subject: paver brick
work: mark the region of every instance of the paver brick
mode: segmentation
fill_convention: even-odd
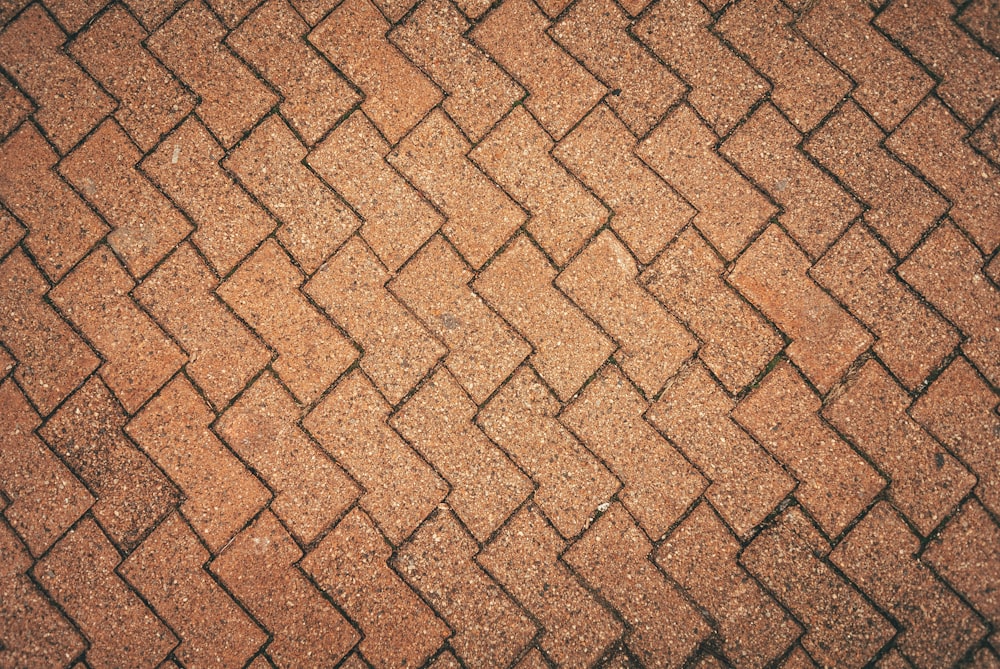
[[[17,219],[4,208],[0,205],[0,257],[6,256],[24,237],[27,231],[25,227],[17,221]]]
[[[0,76],[0,137],[5,136],[16,128],[34,109],[34,105],[17,90],[5,76]]]
[[[978,129],[969,136],[969,143],[985,155],[996,165],[1000,165],[1000,113],[994,112],[980,125]]]
[[[124,3],[148,31],[154,30],[159,26],[183,4],[185,0],[129,0]]]
[[[993,0],[974,0],[961,9],[956,18],[957,22],[995,51],[1000,51],[1000,36],[997,31],[998,26],[996,12],[996,6]]]

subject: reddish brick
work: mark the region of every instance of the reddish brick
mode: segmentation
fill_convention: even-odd
[[[0,423],[4,428],[0,435],[0,489],[8,501],[2,514],[22,539],[33,556],[40,556],[94,503],[94,498],[80,482],[34,433],[41,421],[13,381],[7,380],[0,384]]]
[[[17,127],[34,109],[34,105],[15,88],[6,77],[0,75],[0,137],[5,136]]]
[[[639,277],[641,284],[682,319],[701,341],[698,357],[731,392],[739,391],[755,379],[782,347],[782,340],[770,325],[739,296],[721,277],[726,266],[694,228],[687,227]]]
[[[741,547],[709,505],[703,502],[670,534],[666,542],[657,549],[655,562],[693,596],[696,602],[711,613],[722,637],[722,652],[737,667],[764,667],[782,654],[802,632],[799,626],[749,575],[736,561]]]
[[[0,205],[0,257],[6,256],[8,252],[12,249],[23,239],[27,232],[24,226],[19,223],[7,210]]]
[[[581,576],[587,584],[615,608],[629,627],[624,641],[644,665],[650,667],[681,666],[710,631],[705,621],[687,601],[678,589],[659,572],[649,558],[653,548],[646,536],[620,504],[614,503],[563,556],[567,564]]]
[[[393,560],[393,564],[402,577],[434,607],[454,631],[449,643],[459,657],[470,666],[509,666],[536,634],[536,626],[512,600],[483,572],[473,558],[480,548],[450,511],[444,510],[437,513],[414,534],[410,542],[403,546]]]
[[[796,645],[791,652],[780,665],[781,669],[817,669],[819,665],[814,662],[800,645]]]
[[[359,626],[364,636],[357,648],[374,667],[420,667],[452,632],[387,564],[393,549],[381,536],[368,517],[355,508],[334,528],[302,562],[302,567],[344,610]]]
[[[901,654],[898,649],[894,648],[881,657],[875,666],[879,669],[909,669],[913,667],[910,661]]]
[[[44,299],[49,287],[43,276],[18,247],[0,265],[0,311],[4,316],[0,321],[0,338],[18,362],[13,376],[43,415],[47,415],[101,363],[91,350]]]
[[[363,113],[356,111],[309,154],[307,162],[351,204],[364,219],[360,234],[389,269],[395,272],[441,225],[444,218],[384,160],[390,147]]]
[[[474,42],[488,53],[508,72],[527,89],[529,94],[523,103],[550,135],[559,140],[605,95],[607,88],[554,42],[547,32],[551,23],[531,0],[507,0],[495,8],[470,33]]]
[[[70,44],[69,50],[87,69],[119,102],[114,116],[143,151],[148,151],[196,105],[196,99],[140,44],[149,36],[139,23],[121,6],[112,6]],[[138,160],[129,160],[133,164]]]
[[[218,164],[224,152],[201,123],[195,117],[190,117],[161,143],[155,152],[145,158],[141,166],[191,218],[197,226],[191,238],[218,273],[226,274],[269,234],[275,226],[275,222],[258,206],[247,195]]]
[[[149,49],[199,96],[198,115],[226,148],[230,148],[278,101],[278,97],[266,86],[258,80],[247,66],[222,45],[226,31],[202,0],[195,0],[187,4],[149,37],[146,42]],[[226,11],[228,25],[235,25],[236,19]]]
[[[93,520],[85,518],[50,550],[33,568],[34,577],[73,620],[90,642],[86,654],[88,664],[92,667],[156,667],[179,642],[174,635],[122,580],[115,571],[121,560],[117,551]]]
[[[637,142],[628,130],[607,107],[601,105],[554,148],[553,155],[592,189],[615,212],[609,223],[643,264],[651,262],[662,248],[695,214],[695,210],[658,178],[635,154]]]
[[[933,73],[943,79],[935,88],[938,95],[969,125],[978,125],[1000,95],[1000,61],[980,46],[952,20],[956,7],[947,0],[917,0],[905,3],[896,0],[875,19],[875,25],[882,29],[892,38],[900,42]]]
[[[666,111],[684,92],[684,84],[627,33],[632,21],[612,0],[579,0],[548,30],[552,37],[605,83],[616,90],[605,101],[637,136],[645,135],[660,119]],[[632,15],[639,12],[646,3],[641,0],[637,3],[629,2],[626,8]]]
[[[539,645],[558,666],[592,666],[622,634],[622,625],[580,585],[566,566],[557,559],[567,545],[553,527],[549,525],[534,507],[528,506],[519,511],[490,544],[479,554],[477,561],[497,578],[544,626]],[[539,660],[541,668],[548,665]]]
[[[33,116],[62,154],[66,153],[106,115],[114,108],[114,103],[77,64],[61,50],[67,36],[52,20],[39,3],[28,8],[0,34],[0,65],[39,106]]]
[[[358,503],[376,523],[394,545],[401,544],[448,494],[447,484],[386,424],[391,408],[363,374],[355,369],[334,388],[303,421],[303,426],[318,440],[325,450],[365,489]]]
[[[349,652],[359,639],[359,635],[351,625],[320,593],[296,565],[302,557],[301,551],[273,513],[265,511],[256,521],[237,536],[210,565],[210,569],[270,632],[272,638],[266,651],[278,667],[308,667],[333,666]]]
[[[597,507],[608,500],[621,487],[616,478],[555,419],[561,406],[530,367],[522,366],[479,413],[477,420],[488,436],[499,444],[531,477],[538,487],[532,498],[564,537],[576,536],[585,527]]]
[[[900,623],[902,628],[897,640],[897,647],[920,666],[951,666],[987,633],[986,627],[964,603],[941,583],[915,556],[920,544],[919,538],[911,533],[903,519],[884,501],[872,509],[830,555],[830,560]]]
[[[183,0],[127,0],[125,3],[147,30],[151,31],[155,29],[169,16],[174,13],[180,5],[184,4]]]
[[[70,33],[76,33],[100,10],[107,4],[107,0],[50,0],[45,4],[61,25]]]
[[[446,649],[432,662],[427,666],[431,669],[460,669],[462,666],[452,653]]]
[[[321,51],[362,90],[365,97],[360,106],[391,144],[395,144],[415,126],[442,98],[441,91],[394,46],[384,36],[391,26],[369,0],[345,0],[309,34],[309,41]],[[390,13],[393,20],[399,19],[409,7],[405,6]]]
[[[907,290],[907,286],[891,273],[896,260],[863,225],[854,225],[811,270],[810,274],[861,319],[878,338],[872,349],[909,389],[919,386],[924,380],[958,344],[958,334],[950,325]]]
[[[601,459],[625,485],[618,497],[653,540],[659,539],[705,489],[708,483],[676,449],[642,419],[648,405],[615,367],[607,365],[560,416],[561,422],[571,429],[595,455]]]
[[[530,346],[500,318],[467,286],[474,276],[455,251],[440,236],[435,236],[400,272],[388,286],[449,349],[444,363],[477,404],[484,402],[531,351]]]
[[[189,233],[192,226],[184,217],[135,167],[143,156],[116,122],[107,120],[59,164],[59,170],[98,210],[113,228],[106,240],[123,260],[133,276],[142,277]]]
[[[390,424],[443,475],[452,488],[446,500],[477,539],[484,542],[531,493],[532,483],[485,435],[472,421],[477,409],[448,371],[440,370],[413,395],[391,419]]]
[[[279,106],[283,116],[310,146],[314,144],[361,99],[344,78],[331,68],[305,40],[309,27],[286,0],[271,0],[261,6],[226,39],[226,43],[268,80],[283,97]]]
[[[1000,516],[1000,463],[996,457],[1000,450],[1000,419],[995,410],[1000,399],[963,358],[956,358],[913,405],[910,412],[913,418],[958,456],[977,476],[976,494],[985,506]]]
[[[478,269],[494,254],[525,220],[525,214],[505,193],[494,185],[466,156],[471,146],[458,129],[440,109],[435,109],[388,155],[387,160],[428,196],[447,218],[441,230],[453,243],[469,264]]]
[[[995,0],[973,0],[960,11],[956,18],[959,23],[988,46],[995,51],[1000,51],[1000,24],[998,24],[998,14]]]
[[[880,475],[827,425],[817,414],[821,407],[820,399],[790,364],[781,361],[733,412],[732,416],[789,470],[798,482],[794,495],[829,537],[838,537],[843,529],[865,509],[886,484]]]
[[[0,146],[0,163],[5,166],[0,172],[0,198],[11,211],[29,229],[24,243],[50,280],[58,281],[74,266],[109,229],[65,183],[58,178],[52,169],[58,157],[31,123],[25,123]]]
[[[848,384],[844,392],[825,407],[823,413],[835,427],[853,441],[890,480],[888,496],[924,536],[928,535],[975,485],[975,477],[958,461],[927,434],[906,412],[910,402],[909,397],[875,361],[868,361]]]
[[[304,543],[309,544],[335,519],[342,515],[358,496],[358,488],[297,425],[302,414],[290,394],[284,390],[272,374],[265,372],[218,420],[215,426],[218,433],[243,461],[264,479],[274,496],[269,509],[286,524],[293,535]]]
[[[551,665],[545,659],[537,648],[531,648],[520,660],[515,666],[516,669],[548,669]]]
[[[211,557],[199,542],[195,534],[177,514],[171,514],[122,564],[119,571],[183,639],[173,653],[177,659],[189,666],[221,667],[242,666],[267,639],[266,635],[210,576],[202,567]]]
[[[473,142],[478,142],[525,93],[523,89],[464,36],[471,25],[456,7],[447,0],[424,0],[416,10],[390,32],[389,38],[397,47],[432,77],[446,95],[442,107]]]
[[[1000,348],[1000,291],[986,279],[983,273],[983,259],[978,250],[947,220],[926,239],[897,270],[900,277],[916,289],[965,334],[962,349],[971,361],[995,384],[1000,383],[1000,358],[995,354]]]
[[[700,121],[690,107],[682,105],[673,111],[639,146],[637,154],[698,209],[693,223],[727,259],[731,260],[745,247],[750,238],[763,227],[776,210],[758,190],[715,153],[717,138],[711,130]]]
[[[271,498],[271,494],[219,440],[208,427],[217,418],[187,379],[181,375],[172,381],[129,422],[126,431],[136,442],[180,488],[185,495],[180,511],[213,552],[220,550]]]
[[[794,14],[778,0],[741,0],[728,7],[715,26],[715,30],[747,57],[751,64],[772,82],[771,101],[788,116],[789,120],[803,133],[815,127],[851,88],[851,83],[816,51],[793,28]]]
[[[301,402],[312,402],[342,374],[357,359],[357,351],[300,291],[303,277],[279,245],[269,239],[218,288],[217,293],[224,300],[277,351],[278,355],[271,367]]]
[[[856,358],[872,344],[873,338],[855,320],[812,281],[807,273],[810,268],[809,260],[777,226],[771,225],[738,260],[729,278],[730,282],[793,339],[787,348],[788,357],[797,364],[822,393],[826,393],[845,373]]]
[[[976,131],[969,136],[969,143],[990,159],[995,164],[1000,165],[1000,113],[994,112],[984,121]],[[0,122],[0,127],[2,127],[2,122]]]
[[[922,235],[947,210],[947,203],[933,190],[909,171],[881,146],[885,136],[875,123],[852,102],[848,101],[804,142],[803,147],[828,168],[869,207],[863,214],[865,222],[872,226],[899,257],[905,256],[919,240]]]
[[[614,350],[614,345],[560,292],[551,285],[557,273],[548,263],[540,251],[524,236],[520,236],[473,282],[473,288],[481,295],[533,345],[534,351],[530,359],[535,369],[563,402],[572,397],[589,377],[605,362]]]
[[[886,146],[919,170],[953,202],[948,215],[969,234],[986,254],[992,253],[1000,243],[1000,225],[995,224],[1000,218],[1000,171],[968,146],[964,141],[967,130],[936,98],[928,98],[886,141]],[[1000,82],[1000,71],[996,77]]]
[[[820,666],[863,666],[895,635],[893,626],[822,559],[829,551],[829,546],[798,508],[792,507],[780,516],[744,549],[739,561],[807,628],[800,642]]]

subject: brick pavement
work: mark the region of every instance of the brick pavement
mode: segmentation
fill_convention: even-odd
[[[393,667],[1000,667],[1000,5],[990,0],[0,0],[0,668]]]

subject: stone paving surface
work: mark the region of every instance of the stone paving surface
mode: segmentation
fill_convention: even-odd
[[[0,668],[376,667],[1000,667],[1000,4],[989,0],[0,0]]]

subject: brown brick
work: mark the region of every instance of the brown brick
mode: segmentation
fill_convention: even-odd
[[[664,384],[697,349],[697,343],[684,327],[636,282],[638,267],[626,248],[610,231],[604,231],[558,276],[556,284],[562,290],[621,345],[614,355],[622,369],[649,398],[655,395]]]
[[[364,219],[361,234],[386,266],[394,272],[443,224],[443,217],[383,159],[391,149],[364,114],[359,111],[354,113],[334,130],[308,157],[307,162],[353,206]]]
[[[358,496],[358,488],[297,425],[301,412],[290,394],[284,390],[272,374],[265,372],[218,420],[215,427],[221,437],[267,484],[274,495],[270,510],[286,524],[293,535],[304,543],[310,543],[351,505]]]
[[[217,410],[226,405],[271,358],[271,354],[260,340],[227,309],[214,293],[219,282],[209,267],[189,243],[183,243],[133,291],[134,297],[180,344],[191,356],[184,369]]]
[[[449,642],[456,654],[469,666],[508,666],[536,634],[536,626],[524,613],[483,571],[473,559],[480,548],[450,511],[444,510],[437,513],[414,534],[410,542],[403,546],[393,560],[396,571],[436,609],[454,632]]]
[[[146,29],[151,31],[156,28],[181,5],[184,4],[183,0],[129,0],[123,3],[130,8],[132,12],[143,25]]]
[[[607,89],[551,39],[547,31],[551,23],[531,0],[507,0],[495,8],[470,33],[474,42],[487,52],[529,92],[523,104],[555,139],[561,139],[604,95]]]
[[[485,435],[472,421],[477,409],[448,371],[439,369],[403,406],[391,419],[390,424],[443,475],[452,487],[446,500],[478,540],[485,541],[531,493],[532,483]]]
[[[540,251],[524,236],[520,236],[473,282],[473,288],[481,295],[533,345],[534,351],[530,359],[535,369],[561,400],[569,400],[598,367],[604,363],[614,350],[614,345],[561,293],[551,285],[557,273],[548,263]]]
[[[61,153],[65,154],[107,114],[114,108],[114,103],[77,64],[61,50],[67,36],[52,20],[39,3],[30,7],[5,29],[0,38],[0,64],[36,103],[38,107],[33,116]]]
[[[43,415],[47,415],[101,363],[91,350],[44,299],[49,287],[44,278],[20,249],[15,249],[0,265],[0,312],[5,315],[0,321],[0,339],[19,362],[13,376]]]
[[[975,485],[975,477],[925,432],[906,412],[910,403],[909,397],[875,361],[868,361],[849,383],[844,392],[825,407],[823,414],[839,430],[855,443],[889,478],[889,497],[924,536],[928,535]]]
[[[976,248],[949,222],[945,222],[927,238],[924,242],[898,269],[899,276],[917,290],[966,335],[961,348],[971,361],[995,384],[1000,383],[1000,358],[995,354],[1000,348],[1000,291],[986,279],[983,273],[983,259]]]
[[[309,41],[321,51],[353,82],[360,88],[365,97],[360,106],[391,144],[395,144],[415,126],[442,98],[441,91],[394,46],[384,36],[391,26],[369,0],[345,0],[323,20],[309,36]],[[395,21],[409,8],[405,7],[392,17]]]
[[[25,244],[49,279],[59,281],[109,229],[62,180],[58,178],[52,169],[58,158],[32,124],[26,122],[0,146],[0,163],[5,167],[0,173],[0,198],[11,211],[28,229]]]
[[[1000,51],[1000,36],[996,0],[973,0],[960,11],[956,18],[959,23],[995,51]]]
[[[886,484],[880,475],[827,425],[816,415],[821,407],[820,399],[790,364],[781,361],[733,412],[732,416],[780,462],[798,482],[794,495],[829,537],[835,537],[866,508]]]
[[[388,286],[449,349],[444,363],[477,404],[484,402],[531,351],[530,346],[487,306],[468,286],[474,276],[450,245],[439,236],[435,236],[400,272]]]
[[[42,555],[94,502],[93,496],[33,432],[41,421],[13,381],[7,380],[0,384],[0,423],[4,428],[0,435],[0,488],[8,501],[3,514],[13,530],[20,536],[33,556]]]
[[[88,664],[93,668],[123,666],[153,669],[177,644],[178,640],[137,595],[128,588],[115,571],[121,560],[117,551],[93,520],[87,517],[61,540],[32,569],[35,578],[73,620],[90,642],[86,654]]]
[[[638,146],[637,154],[698,209],[693,223],[727,259],[732,260],[777,210],[762,194],[730,165],[715,153],[715,146],[718,140],[714,133],[700,121],[690,107],[682,105],[676,109]]]
[[[309,27],[286,0],[271,0],[261,6],[226,39],[226,43],[268,80],[283,97],[279,105],[282,115],[310,146],[314,144],[361,99],[344,78],[337,73],[305,40]]]
[[[4,208],[0,207],[0,257],[4,256],[22,240],[27,232],[26,228],[22,225]]]
[[[211,570],[223,583],[271,633],[272,639],[266,651],[278,667],[308,667],[333,666],[349,652],[359,639],[359,635],[347,620],[321,594],[296,565],[302,557],[301,551],[273,513],[265,511],[256,521],[237,536],[210,565]]]
[[[105,361],[100,369],[101,376],[122,403],[126,411],[133,413],[180,368],[186,359],[185,355],[128,295],[135,284],[108,248],[102,245],[98,247],[49,293],[51,300],[84,334],[101,354]]]
[[[224,152],[201,123],[195,117],[190,117],[161,143],[155,152],[145,158],[141,166],[175,203],[189,215],[197,226],[191,238],[219,274],[226,274],[269,234],[275,226],[275,222],[258,206],[247,195],[218,164]]]
[[[87,69],[119,102],[113,115],[144,152],[149,150],[195,106],[196,100],[140,43],[149,36],[139,23],[120,6],[112,6],[70,44],[69,50]]]
[[[631,24],[629,17],[611,0],[582,0],[573,5],[549,31],[553,38],[606,84],[615,90],[605,101],[637,136],[645,135],[660,119],[666,111],[685,92],[683,83],[630,36],[627,31]]]
[[[518,662],[515,666],[515,669],[549,669],[550,665],[542,655],[541,651],[536,648],[531,648]]]
[[[188,3],[150,36],[146,42],[149,49],[187,84],[199,98],[197,111],[200,118],[226,148],[230,148],[279,100],[275,94],[255,77],[253,73],[222,44],[226,31],[203,2],[197,0]],[[236,22],[229,16],[226,21],[232,25]]]
[[[471,26],[459,10],[447,0],[424,0],[416,10],[390,32],[389,37],[396,46],[434,79],[446,95],[442,107],[473,142],[478,142],[515,103],[525,95],[524,90],[464,36]]]
[[[178,375],[128,423],[126,431],[136,442],[179,487],[185,496],[180,511],[213,553],[219,551],[271,498],[271,494],[221,442],[209,428],[216,417],[186,378]]]
[[[468,154],[481,168],[509,192],[531,215],[525,227],[542,248],[560,265],[564,265],[582,246],[598,227],[607,221],[609,212],[574,176],[553,159],[550,153],[554,145],[548,135],[523,106],[518,106]]]
[[[365,489],[358,503],[376,523],[394,545],[401,544],[448,494],[447,484],[387,424],[391,408],[361,371],[354,370],[334,388],[303,421],[303,426],[318,440],[325,450]]]
[[[747,57],[751,64],[772,82],[771,100],[801,132],[806,132],[814,128],[851,88],[851,83],[803,39],[793,28],[794,14],[778,0],[742,0],[729,6],[715,26],[715,30]]]
[[[772,327],[738,295],[721,277],[726,266],[693,227],[684,229],[647,270],[640,275],[639,282],[685,322],[701,341],[698,357],[731,392],[739,391],[753,381],[783,346],[781,339]]]
[[[446,649],[427,666],[431,669],[460,669],[462,665],[461,665],[452,652]]]
[[[920,666],[951,666],[986,634],[986,628],[969,608],[914,557],[919,547],[919,538],[911,533],[902,518],[886,503],[882,502],[872,509],[830,555],[830,560],[835,564],[879,605],[898,620],[902,628],[897,640],[898,648]]]
[[[974,151],[964,141],[967,130],[936,98],[928,98],[886,141],[886,146],[919,170],[954,203],[948,215],[969,234],[986,254],[992,253],[1000,243],[1000,225],[995,224],[1000,218],[1000,171]]]
[[[778,227],[771,225],[738,260],[729,278],[732,284],[754,303],[792,339],[786,350],[789,357],[824,394],[838,381],[857,357],[873,343],[873,338],[844,310],[814,283],[807,273],[810,267],[809,260]]]
[[[908,388],[913,389],[919,386],[927,376],[958,343],[958,334],[950,325],[907,290],[906,285],[890,273],[896,260],[863,225],[855,225],[830,250],[811,271],[811,275],[852,311],[878,338],[872,349]]]
[[[561,422],[573,431],[594,454],[601,459],[624,484],[618,498],[653,540],[659,539],[705,489],[708,483],[684,458],[678,451],[642,419],[649,405],[614,366],[606,366],[560,416]]]
[[[614,212],[609,224],[643,263],[651,262],[662,248],[695,214],[694,209],[682,199],[633,153],[638,145],[635,138],[606,106],[598,107],[554,149],[553,155],[592,189]]]
[[[882,656],[876,665],[877,669],[909,669],[913,667],[910,661],[901,654],[897,648],[894,648]]]
[[[344,610],[358,624],[364,636],[357,648],[374,667],[420,667],[452,632],[387,564],[393,549],[381,536],[368,517],[355,508],[334,528],[302,562],[302,567]]]
[[[815,669],[819,667],[802,648],[800,645],[796,645],[791,652],[780,665],[781,669]]]
[[[936,87],[936,92],[969,125],[978,125],[1000,95],[1000,61],[980,46],[952,20],[956,7],[947,0],[918,0],[913,2],[894,2],[875,19],[875,25],[882,29],[892,38],[900,42],[933,73],[943,79]]]
[[[45,4],[61,25],[70,33],[75,33],[83,26],[100,10],[107,4],[107,0],[50,0]]]
[[[182,638],[173,655],[187,666],[223,667],[242,666],[267,639],[266,635],[210,576],[202,567],[211,557],[178,514],[171,514],[122,564],[119,571]]]
[[[558,666],[592,666],[622,634],[622,625],[580,585],[566,566],[558,558],[567,545],[553,527],[549,525],[534,507],[528,506],[519,511],[490,544],[479,554],[477,561],[497,578],[544,626],[539,645]],[[541,660],[541,667],[548,666]]]
[[[759,668],[768,665],[783,653],[802,632],[799,626],[749,575],[736,561],[742,547],[707,503],[701,503],[682,522],[656,551],[655,562],[713,616],[722,639],[722,652],[737,667]]]
[[[1000,516],[1000,463],[996,457],[1000,450],[1000,418],[994,411],[1000,399],[977,374],[973,367],[962,358],[956,358],[913,405],[910,410],[913,418],[958,456],[977,476],[976,494],[985,506]]]
[[[34,109],[34,105],[17,90],[5,76],[0,75],[0,137],[5,136],[17,127]]]
[[[586,525],[597,507],[608,500],[620,487],[619,481],[555,418],[561,406],[530,367],[522,366],[478,414],[477,420],[487,435],[504,449],[538,486],[532,498],[564,537],[575,537]]]
[[[108,243],[123,260],[133,276],[142,277],[190,232],[192,226],[176,208],[135,167],[143,156],[116,122],[107,120],[59,164],[59,170],[98,210],[114,229],[107,236]]]
[[[223,166],[235,173],[239,180],[283,223],[275,235],[307,274],[312,274],[332,252],[344,242],[360,224],[359,220],[320,179],[303,164],[307,151],[280,117],[276,115],[268,118],[222,162]]]
[[[312,402],[342,374],[357,358],[357,351],[300,291],[303,277],[279,245],[269,239],[218,288],[217,293],[277,351],[278,355],[271,367],[301,402]]]
[[[709,627],[678,589],[659,572],[649,558],[653,548],[646,536],[620,504],[614,503],[563,556],[567,564],[581,576],[587,584],[615,608],[629,627],[624,640],[628,647],[644,665],[650,667],[681,666],[710,631]],[[634,596],[642,591],[643,597]]]
[[[829,546],[798,508],[792,507],[780,516],[744,549],[740,561],[796,618],[807,629],[800,642],[820,666],[863,666],[895,635],[893,626],[822,559],[829,551]]]
[[[989,158],[995,164],[1000,165],[1000,113],[994,112],[984,121],[976,131],[969,136],[969,143]],[[2,127],[2,122],[0,122],[0,127]]]

